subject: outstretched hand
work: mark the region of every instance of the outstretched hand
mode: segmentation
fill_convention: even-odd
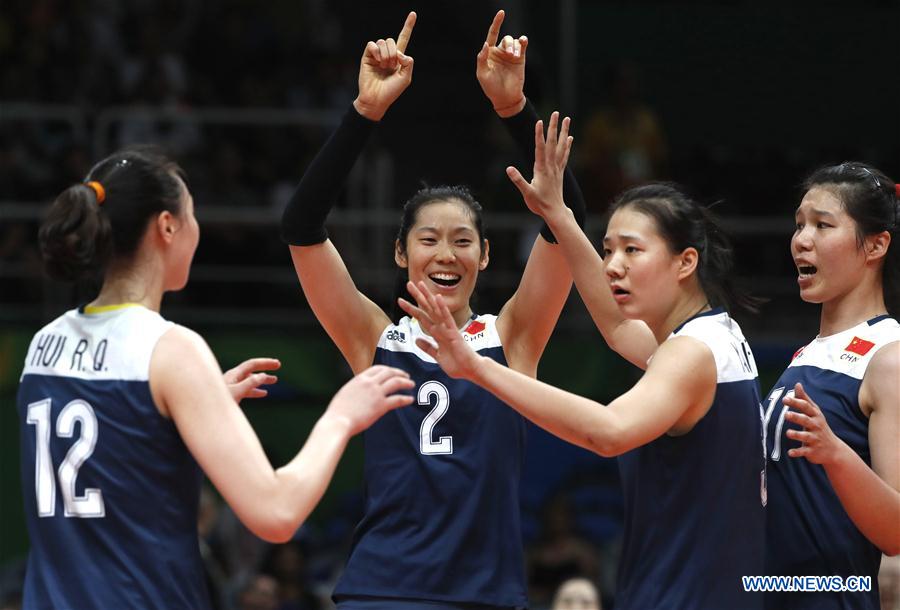
[[[358,96],[353,104],[357,111],[363,116],[374,121],[380,120],[391,105],[411,83],[413,68],[413,58],[405,54],[408,43],[415,25],[417,16],[415,12],[410,12],[396,41],[392,38],[368,41],[361,60],[358,84],[359,88]]]
[[[501,10],[495,15],[482,48],[477,56],[476,69],[476,76],[485,94],[490,100],[495,111],[502,117],[512,116],[521,111],[525,103],[524,89],[526,54],[528,39],[524,35],[517,38],[506,35],[498,42],[500,28],[505,17],[505,12]]]
[[[843,442],[832,431],[819,407],[807,394],[801,384],[797,382],[793,396],[787,396],[782,400],[790,409],[785,416],[787,420],[802,427],[803,430],[788,429],[785,433],[787,437],[801,442],[801,447],[788,450],[789,457],[804,457],[814,464],[826,464],[834,460],[840,453]]]
[[[523,196],[529,210],[547,220],[553,215],[565,212],[566,208],[563,198],[563,184],[565,168],[570,154],[573,137],[569,135],[570,119],[565,117],[559,130],[559,112],[552,112],[545,141],[542,121],[538,121],[535,126],[535,157],[532,180],[529,184],[515,167],[507,167],[507,175]]]
[[[407,282],[407,289],[417,302],[417,306],[401,298],[397,301],[403,310],[418,321],[423,330],[432,337],[435,343],[420,337],[416,341],[417,346],[434,359],[450,377],[474,380],[481,358],[465,341],[458,329],[450,311],[440,295],[433,295],[422,281],[417,285],[412,282]]]
[[[331,401],[323,417],[336,418],[346,423],[351,434],[356,434],[368,428],[383,415],[391,410],[411,404],[413,395],[397,393],[415,388],[415,383],[410,378],[408,373],[400,369],[383,365],[374,365],[363,371],[342,386]]]
[[[281,364],[279,360],[270,358],[251,358],[230,369],[223,374],[223,378],[234,400],[239,403],[243,398],[259,398],[267,396],[267,391],[259,386],[275,384],[278,380],[276,376],[265,372],[254,372],[261,371],[279,370]]]

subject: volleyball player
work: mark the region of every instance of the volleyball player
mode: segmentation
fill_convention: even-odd
[[[250,531],[271,542],[288,540],[319,501],[349,438],[387,411],[411,403],[411,397],[393,394],[413,386],[406,373],[382,365],[363,370],[338,392],[312,430],[302,450],[287,465],[274,470],[233,395],[254,395],[265,375],[249,376],[253,361],[229,373],[230,381],[243,383],[229,391],[214,356],[200,336],[159,316],[162,294],[185,287],[199,235],[191,196],[178,165],[146,149],[117,152],[92,168],[84,184],[73,185],[58,196],[40,230],[40,245],[49,273],[65,280],[101,273],[104,281],[96,300],[64,314],[37,332],[28,349],[17,399],[21,428],[21,472],[30,545],[24,590],[25,609],[140,608],[210,608],[198,542],[197,514],[202,474],[206,474]]]
[[[741,576],[761,573],[764,554],[764,461],[757,372],[754,359],[737,323],[726,313],[729,307],[749,302],[731,285],[731,251],[725,236],[707,211],[672,186],[655,184],[629,189],[616,200],[603,243],[602,262],[564,203],[561,179],[571,145],[566,118],[558,135],[558,113],[552,114],[545,141],[542,122],[536,124],[534,178],[529,184],[514,167],[507,170],[531,209],[542,216],[558,239],[578,288],[594,318],[604,322],[611,303],[617,306],[620,323],[611,330],[628,349],[629,358],[647,370],[635,386],[606,406],[539,382],[473,351],[456,331],[446,298],[426,282],[412,278],[408,286],[419,307],[401,299],[400,304],[433,340],[417,337],[417,345],[452,377],[479,384],[539,426],[563,439],[604,456],[618,456],[625,497],[625,528],[615,607],[630,610],[671,608],[712,610],[762,608],[762,595],[743,592]]]
[[[316,316],[355,372],[375,362],[401,367],[415,380],[417,406],[383,419],[365,434],[365,514],[356,531],[349,561],[334,594],[340,609],[370,609],[516,608],[527,605],[520,523],[518,483],[523,460],[525,427],[522,417],[473,383],[451,379],[415,346],[422,329],[409,317],[394,320],[358,290],[323,226],[329,210],[367,136],[411,81],[413,59],[406,53],[416,16],[411,12],[398,38],[368,42],[361,61],[358,96],[341,124],[307,170],[283,218],[283,231],[303,290]],[[466,188],[457,186],[422,189],[407,201],[394,247],[395,262],[412,280],[426,282],[447,300],[454,331],[482,355],[532,378],[571,287],[571,278],[547,228],[536,239],[519,286],[497,315],[474,313],[470,303],[479,273],[489,265],[489,244],[483,233],[482,208]],[[476,75],[485,93],[517,142],[528,142],[525,152],[532,155],[531,132],[535,115],[523,93],[526,39],[498,35],[505,14],[501,10],[494,18],[476,62]],[[583,203],[572,178],[567,176],[567,194],[583,215]]]
[[[879,609],[877,576],[882,554],[900,554],[900,322],[900,247],[892,241],[899,239],[900,204],[897,185],[878,169],[860,162],[818,168],[805,182],[805,193],[795,213],[796,228],[790,245],[803,301],[821,304],[819,334],[798,351],[765,400],[769,483],[767,575],[785,576],[871,577],[871,590],[780,592],[767,593],[767,608],[788,610]]]

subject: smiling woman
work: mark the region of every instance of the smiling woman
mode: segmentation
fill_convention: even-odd
[[[484,236],[482,207],[464,186],[422,188],[405,204],[395,247],[395,260],[398,266],[406,272],[401,277],[404,295],[406,281],[428,279],[433,290],[443,295],[448,300],[460,327],[471,317],[470,301],[478,274],[487,267],[489,244]]]
[[[756,366],[747,342],[726,308],[747,300],[729,284],[730,254],[727,240],[707,211],[671,185],[657,184],[629,189],[616,200],[604,241],[604,258],[602,262],[564,203],[558,176],[535,163],[535,179],[528,185],[515,170],[509,172],[532,210],[540,213],[554,231],[584,301],[606,337],[615,337],[621,354],[647,370],[634,387],[605,406],[526,377],[473,351],[453,330],[455,323],[444,298],[425,282],[408,285],[419,306],[402,301],[403,308],[417,319],[431,338],[417,337],[418,347],[437,361],[448,375],[480,385],[539,426],[568,441],[607,457],[618,456],[625,501],[625,529],[619,568],[615,607],[630,610],[662,607],[761,610],[763,597],[742,591],[740,575],[759,573],[763,566],[766,490]],[[544,149],[548,161],[558,149],[554,113],[545,143],[537,142],[537,160]],[[565,139],[568,123],[564,120],[560,141]]]
[[[515,608],[527,605],[519,510],[519,476],[524,456],[525,420],[492,395],[470,382],[452,379],[415,344],[424,332],[410,317],[392,318],[358,290],[324,227],[328,212],[369,133],[411,82],[413,59],[405,53],[417,16],[411,12],[398,38],[368,42],[361,61],[358,96],[340,125],[306,170],[281,223],[300,283],[314,313],[355,372],[376,362],[405,369],[416,383],[416,406],[396,413],[365,434],[366,505],[347,566],[334,594],[341,610],[432,608]],[[421,189],[406,202],[394,249],[396,265],[411,279],[442,295],[452,312],[454,331],[481,355],[532,377],[570,291],[571,276],[548,228],[537,237],[518,288],[497,315],[473,314],[471,300],[479,274],[489,265],[489,244],[484,235],[481,206],[464,186],[445,186]],[[526,38],[498,37],[504,13],[496,15],[476,61],[478,82],[524,153],[530,158],[535,113],[523,94]],[[583,217],[584,204],[570,173],[564,179],[569,200]]]

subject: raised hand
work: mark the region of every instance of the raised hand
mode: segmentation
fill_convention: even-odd
[[[831,430],[821,410],[806,393],[801,384],[796,383],[794,396],[785,397],[783,401],[790,409],[785,416],[787,420],[802,427],[803,430],[788,429],[785,433],[787,437],[802,443],[800,448],[792,448],[787,452],[790,457],[804,457],[814,464],[826,464],[839,455],[843,442]]]
[[[384,414],[391,410],[411,404],[413,396],[396,393],[405,390],[410,390],[416,385],[403,370],[382,365],[375,365],[358,374],[344,385],[331,400],[324,417],[340,418],[348,424],[352,435],[356,434],[368,428]]]
[[[456,378],[475,380],[481,358],[464,340],[449,309],[440,295],[435,295],[429,291],[425,283],[420,281],[417,285],[412,282],[407,282],[407,288],[419,307],[401,298],[397,300],[402,309],[417,320],[424,331],[434,339],[435,343],[422,338],[416,340],[417,346],[434,359],[449,376]]]
[[[396,41],[392,38],[368,41],[361,60],[358,84],[359,88],[358,96],[353,103],[355,108],[362,116],[375,121],[380,120],[391,105],[411,83],[413,68],[413,58],[405,54],[417,17],[415,12],[410,12]]]
[[[573,137],[569,135],[570,119],[565,117],[559,130],[559,112],[552,112],[545,141],[542,121],[538,121],[535,126],[535,157],[532,180],[529,184],[515,167],[507,167],[507,175],[523,196],[529,210],[547,220],[553,215],[566,212],[566,208],[563,198],[563,181],[565,169],[570,153]]]
[[[523,35],[516,39],[508,35],[503,37],[498,44],[500,28],[506,13],[501,9],[496,14],[490,27],[484,44],[477,56],[476,69],[476,76],[485,94],[490,100],[495,111],[502,117],[509,117],[521,111],[525,103],[524,89],[526,54],[528,39]]]
[[[277,382],[277,376],[270,374],[256,371],[263,371],[278,370],[281,365],[280,360],[269,358],[251,358],[230,369],[223,374],[223,378],[234,400],[239,403],[243,398],[259,398],[267,396],[267,390],[259,387],[263,385],[270,385]]]

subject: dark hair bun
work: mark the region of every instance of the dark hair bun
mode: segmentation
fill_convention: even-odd
[[[108,217],[100,212],[95,191],[79,183],[69,188],[57,197],[39,231],[39,245],[47,272],[56,279],[74,281],[88,277],[106,266],[111,252],[110,227]]]

